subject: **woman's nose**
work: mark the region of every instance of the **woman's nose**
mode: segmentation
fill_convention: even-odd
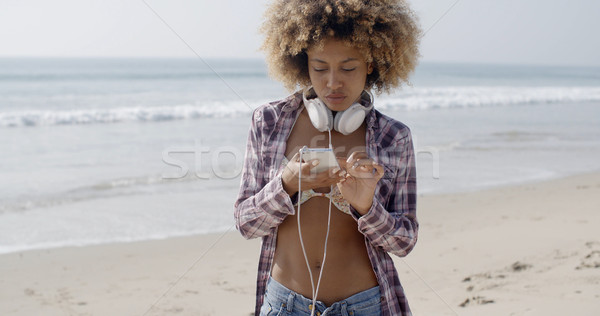
[[[336,71],[331,71],[327,77],[327,87],[330,89],[334,90],[339,88],[342,86],[342,82],[340,81],[339,76]]]

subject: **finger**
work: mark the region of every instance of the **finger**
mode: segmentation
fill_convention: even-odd
[[[383,166],[376,162],[373,162],[373,165],[375,176],[378,182],[384,175],[385,173],[385,170]]]
[[[372,165],[373,161],[372,160],[367,158],[368,159],[355,160],[348,170],[348,172],[350,172],[354,175],[360,174],[363,176],[370,174],[372,174],[374,170]]]
[[[312,169],[316,167],[319,163],[319,161],[318,159],[314,159],[303,163],[301,163],[301,171],[303,175],[306,175],[311,174]]]
[[[343,171],[338,167],[333,167],[329,169],[328,170],[329,177],[339,177],[339,176]]]
[[[348,169],[348,174],[353,177],[356,178],[372,178],[373,176],[373,171],[372,167],[366,168],[362,167],[360,167]]]
[[[295,155],[286,163],[282,162],[284,165],[284,168],[289,170],[293,173],[296,174],[298,171],[298,162],[293,159],[297,156]]]
[[[335,183],[339,182],[341,180],[345,177],[346,173],[346,171],[339,169],[341,168],[336,167],[329,169],[329,176],[328,178]]]
[[[297,151],[290,160],[289,158],[290,163],[291,162],[298,162],[300,159],[300,155]]]
[[[347,174],[339,183],[343,185],[350,185],[354,183],[355,182],[355,178],[354,177]]]
[[[378,181],[383,175],[384,171],[384,167],[375,162],[370,159],[368,164],[358,164],[349,169],[348,168],[348,173],[353,176],[357,178],[376,178]]]
[[[357,152],[353,152],[347,159],[346,162],[348,163],[352,163],[353,161],[363,159],[368,157],[367,153],[363,151],[355,151]]]
[[[355,168],[361,168],[361,170],[367,170],[367,169],[372,167],[373,160],[369,158],[365,158],[363,159],[355,160],[352,165],[351,168],[357,169]]]
[[[354,168],[356,169],[361,173],[366,173],[373,174],[374,169],[371,164],[361,164],[363,165],[358,165]]]
[[[358,168],[359,166],[366,165],[371,165],[373,160],[369,158],[365,152],[356,152],[351,155],[347,161],[347,167],[352,168]]]
[[[385,172],[385,170],[383,166],[374,161],[373,161],[370,166],[362,166],[360,171],[364,170],[367,177],[373,178],[377,180],[378,181],[384,176]]]
[[[341,169],[345,168],[345,167],[347,163],[347,158],[345,157],[336,157],[336,159],[338,163],[339,166],[343,168]]]

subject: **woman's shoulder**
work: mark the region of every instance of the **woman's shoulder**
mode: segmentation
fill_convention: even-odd
[[[403,142],[411,140],[411,131],[409,127],[400,121],[386,115],[375,109],[373,112],[373,120],[374,122],[373,127],[376,129],[375,134],[379,136],[377,141],[382,147],[386,147],[398,142]]]
[[[253,119],[256,123],[261,122],[268,125],[275,122],[281,114],[281,113],[296,109],[299,105],[302,99],[302,95],[301,92],[296,92],[282,99],[273,101],[263,104],[256,108],[253,112]]]

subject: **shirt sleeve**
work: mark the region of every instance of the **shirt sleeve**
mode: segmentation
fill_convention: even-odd
[[[418,224],[416,216],[416,173],[414,149],[410,132],[397,144],[398,148],[393,149],[398,152],[398,168],[394,175],[387,181],[382,179],[379,184],[370,209],[365,215],[361,215],[351,207],[351,213],[358,223],[358,229],[373,246],[401,257],[405,256],[412,250],[416,243],[418,234]]]
[[[255,110],[248,138],[239,194],[234,206],[234,214],[236,227],[245,239],[260,237],[270,234],[288,215],[294,214],[295,210],[290,197],[283,188],[281,174],[275,175],[271,180],[269,171],[265,163],[266,157],[262,151],[262,127],[264,123],[259,112]]]

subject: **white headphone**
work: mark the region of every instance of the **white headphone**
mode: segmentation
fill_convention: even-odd
[[[373,107],[373,96],[368,90],[363,90],[359,102],[354,103],[346,110],[337,112],[334,118],[331,110],[317,97],[313,87],[312,86],[304,90],[303,95],[303,100],[311,121],[314,127],[321,132],[327,131],[333,129],[345,135],[352,133],[360,127],[368,113]],[[366,105],[361,104],[362,101]]]

